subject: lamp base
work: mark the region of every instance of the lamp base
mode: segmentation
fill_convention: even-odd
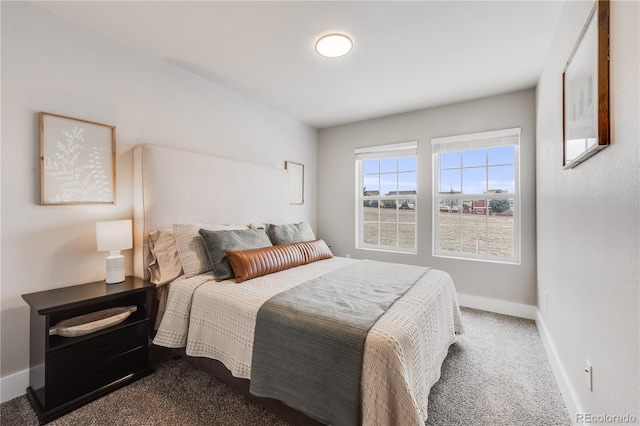
[[[125,279],[124,256],[118,251],[111,251],[109,256],[106,259],[106,278],[105,280],[107,284],[113,284],[123,282]]]

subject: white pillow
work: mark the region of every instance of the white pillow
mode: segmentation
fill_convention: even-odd
[[[191,277],[213,270],[209,260],[201,237],[199,233],[199,229],[205,229],[213,231],[224,230],[247,229],[247,226],[233,224],[229,225],[213,225],[193,223],[188,223],[184,224],[172,224],[178,252],[184,273],[186,277]]]

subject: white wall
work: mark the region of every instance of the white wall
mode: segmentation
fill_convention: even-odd
[[[2,378],[28,368],[28,309],[21,294],[104,279],[105,254],[95,251],[95,221],[132,217],[132,146],[141,143],[156,143],[279,167],[287,160],[305,164],[305,205],[291,207],[289,220],[306,220],[316,226],[316,175],[317,131],[289,117],[162,61],[144,55],[49,12],[29,2],[2,2],[2,181],[1,370]],[[114,125],[117,132],[117,204],[112,206],[39,206],[40,185],[38,111],[49,112]],[[127,251],[127,272],[132,273],[131,251]],[[225,182],[211,182],[223,186]]]
[[[518,304],[536,305],[535,203],[535,90],[527,90],[514,93],[386,117],[320,130],[318,142],[319,203],[318,222],[319,234],[332,245],[332,250],[339,255],[350,254],[355,258],[365,258],[429,266],[445,270],[453,276],[458,292],[470,296],[501,300]],[[431,138],[501,129],[522,127],[521,151],[522,265],[514,265],[432,257],[432,163]],[[414,140],[418,142],[418,255],[355,249],[355,148],[387,144]]]
[[[576,411],[597,414],[623,415],[629,413],[639,419],[640,360],[639,315],[640,260],[639,109],[639,2],[611,2],[610,101],[611,105],[612,145],[572,170],[562,170],[562,71],[592,7],[592,2],[567,2],[537,88],[537,200],[538,300],[542,301],[548,292],[548,309],[540,302],[538,308],[552,343],[558,354],[557,362],[566,374],[566,387],[573,400],[567,405]],[[587,391],[583,372],[586,358],[593,364],[593,392]]]

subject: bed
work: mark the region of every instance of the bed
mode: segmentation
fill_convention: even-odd
[[[257,249],[256,256],[271,256],[271,251],[293,250],[303,261],[260,275],[250,275],[239,285],[233,276],[222,280],[214,258],[212,271],[204,271],[199,261],[182,261],[183,270],[164,280],[158,290],[160,320],[154,344],[171,348],[253,400],[295,424],[425,425],[430,387],[439,379],[441,366],[450,346],[464,329],[452,280],[448,273],[429,268],[388,264],[332,256],[321,239],[316,242],[275,244],[275,248]],[[206,239],[218,235],[260,233],[265,224],[283,224],[270,229],[287,229],[294,224],[287,198],[287,176],[285,170],[165,147],[145,144],[134,149],[134,269],[137,276],[149,278],[149,266],[158,260],[152,251],[159,231],[176,231],[175,239],[184,245],[182,224],[192,233],[197,229],[207,249],[214,250],[221,242]],[[292,370],[309,384],[296,391],[273,389],[271,377],[292,375],[269,359],[281,346],[306,348],[313,332],[292,332],[288,339],[299,339],[299,344],[279,343],[275,339],[287,333],[267,329],[269,314],[280,324],[278,309],[268,310],[274,303],[292,294],[288,307],[296,306],[306,287],[325,289],[328,283],[356,281],[353,277],[363,276],[359,291],[364,295],[373,284],[384,288],[386,283],[406,275],[406,279],[398,280],[397,292],[388,296],[385,307],[364,322],[365,337],[354,338],[354,358],[362,358],[358,367],[331,373],[331,362],[316,368],[306,360]],[[324,387],[332,390],[315,394],[324,401],[316,408],[311,401],[297,401],[298,394],[318,392]],[[334,345],[339,352],[327,352],[326,358],[336,357],[334,364],[339,365],[350,349],[340,350],[343,340]],[[311,243],[318,259],[297,253]],[[242,258],[252,250],[227,251],[230,259]],[[353,295],[346,298],[359,301],[367,298]],[[357,412],[349,411],[353,401],[357,402]],[[294,316],[291,323],[307,323]],[[324,342],[311,351],[322,352]],[[313,389],[316,374],[320,388]],[[350,390],[355,379],[358,383],[354,392]],[[335,331],[325,335],[341,334]]]

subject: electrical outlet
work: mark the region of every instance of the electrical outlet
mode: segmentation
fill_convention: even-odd
[[[593,374],[593,368],[588,359],[585,359],[585,367],[584,371],[585,377],[585,384],[589,391],[593,392],[593,380],[592,382]]]
[[[347,254],[345,254],[346,259],[347,258],[351,258],[351,256],[348,252]]]

